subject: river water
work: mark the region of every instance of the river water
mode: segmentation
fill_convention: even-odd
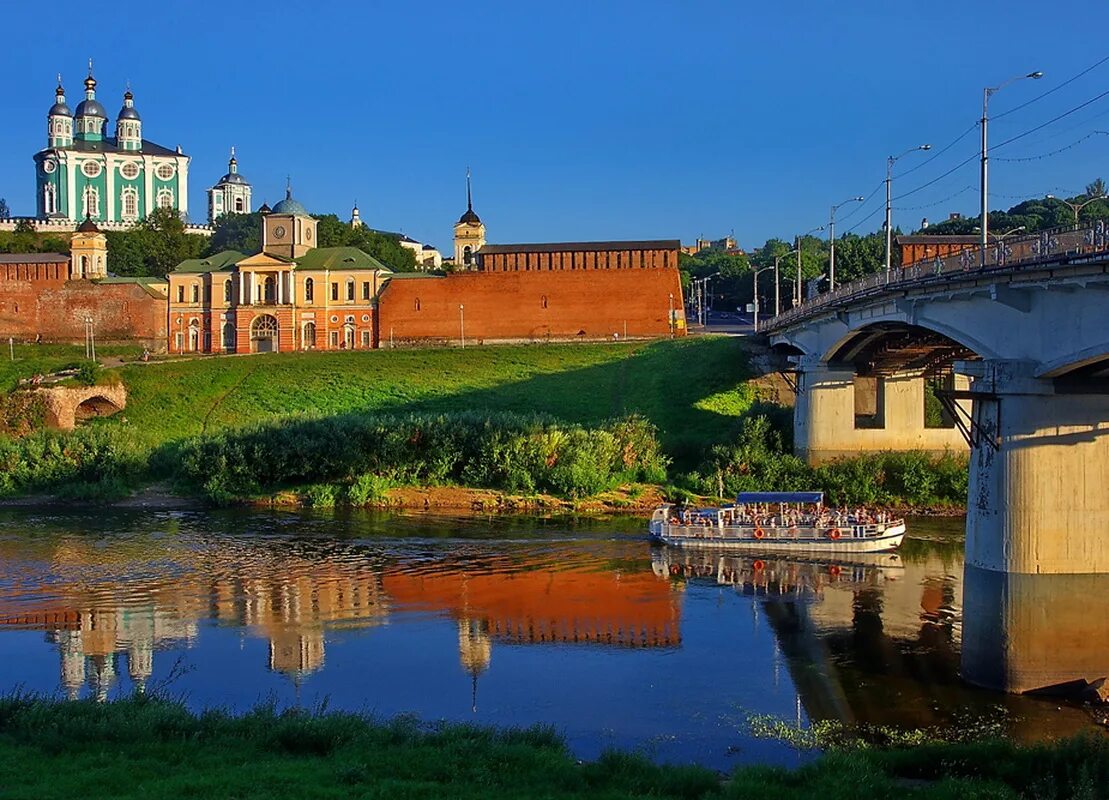
[[[72,697],[123,697],[138,688],[182,698],[191,706],[246,709],[262,702],[349,710],[503,726],[551,725],[564,734],[577,754],[590,759],[609,746],[638,749],[661,761],[696,761],[717,769],[750,762],[794,764],[805,757],[783,741],[755,738],[747,725],[752,716],[770,715],[802,728],[819,719],[907,727],[999,723],[1007,734],[1023,740],[1074,733],[1092,726],[1082,709],[971,688],[959,680],[963,570],[961,519],[911,519],[910,536],[899,554],[817,561],[679,552],[649,546],[639,518],[558,519],[459,517],[367,513],[56,511],[0,509],[0,691],[26,690]]]

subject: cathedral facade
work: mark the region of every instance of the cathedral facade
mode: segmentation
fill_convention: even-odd
[[[71,112],[59,75],[54,104],[48,112],[47,147],[35,154],[37,218],[50,221],[71,222],[87,219],[101,223],[129,223],[139,221],[157,208],[172,208],[186,216],[189,158],[180,148],[170,149],[142,138],[142,121],[130,90],[125,91],[112,133],[107,112],[96,96],[97,82],[93,76],[90,62],[89,74],[84,83],[84,99]]]

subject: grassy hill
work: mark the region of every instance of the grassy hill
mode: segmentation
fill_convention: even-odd
[[[398,350],[208,358],[124,366],[120,372],[130,394],[125,415],[130,426],[152,445],[226,428],[304,414],[329,415],[354,411],[421,412],[480,410],[546,413],[572,423],[591,424],[636,411],[656,424],[664,448],[679,463],[693,462],[708,444],[725,436],[754,397],[744,382],[748,375],[743,341],[719,336],[647,343],[523,345],[462,349]]]

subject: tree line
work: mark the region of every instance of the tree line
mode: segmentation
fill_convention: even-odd
[[[125,231],[105,231],[108,250],[108,271],[116,275],[130,277],[163,277],[184,260],[203,257],[225,250],[236,250],[248,255],[261,251],[261,213],[227,214],[219,218],[210,237],[188,232],[179,214],[171,209],[157,209]],[[400,245],[398,236],[379,232],[364,227],[353,228],[333,214],[316,215],[318,247],[351,246],[361,249],[395,272],[410,272],[416,269],[415,253]],[[0,253],[68,253],[70,248],[68,234],[37,233],[30,222],[20,221],[13,231],[0,231]]]

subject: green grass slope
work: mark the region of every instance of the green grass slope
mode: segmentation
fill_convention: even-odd
[[[676,461],[686,464],[696,459],[706,445],[723,437],[753,396],[743,382],[749,373],[742,341],[729,338],[706,337],[648,343],[573,344],[302,354],[209,358],[125,366],[121,373],[130,393],[125,418],[152,445],[222,429],[302,414],[329,415],[353,411],[420,412],[484,410],[546,413],[565,420],[588,425],[631,412],[641,413],[658,427],[663,446]]]

